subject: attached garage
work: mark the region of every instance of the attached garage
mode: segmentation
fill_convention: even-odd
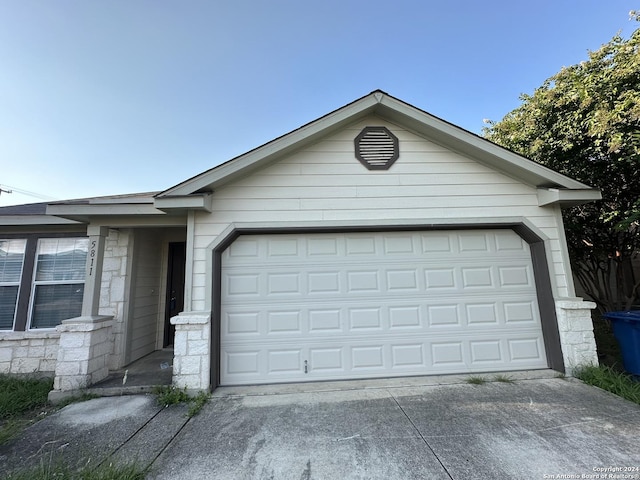
[[[492,372],[547,368],[563,371],[596,358],[589,304],[575,297],[560,208],[599,199],[600,192],[489,142],[378,90],[302,127],[186,181],[156,196],[153,205],[168,213],[187,215],[185,311],[171,319],[176,328],[174,382],[190,388],[457,373]]]
[[[498,371],[546,368],[547,364],[529,245],[511,229],[472,230],[241,235],[223,252],[221,266],[221,361],[220,384],[228,385],[452,373]]]

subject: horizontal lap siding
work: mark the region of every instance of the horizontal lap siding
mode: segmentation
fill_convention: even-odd
[[[161,246],[158,239],[159,231],[138,231],[135,237],[135,277],[132,281],[133,285],[133,299],[130,319],[130,362],[142,357],[154,351],[156,346],[156,339],[158,324],[160,287],[161,279]]]
[[[196,214],[194,265],[193,310],[205,308],[206,248],[231,223],[254,222],[287,222],[405,219],[427,224],[432,219],[478,218],[487,217],[526,217],[551,239],[553,264],[552,279],[558,287],[557,295],[568,295],[558,233],[558,224],[554,209],[537,207],[536,189],[495,171],[469,158],[448,150],[397,126],[372,117],[215,191],[212,214]],[[384,125],[398,137],[400,142],[400,157],[388,171],[369,171],[358,162],[354,155],[354,138],[366,125]]]

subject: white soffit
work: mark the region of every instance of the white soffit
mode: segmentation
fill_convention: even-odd
[[[183,210],[199,210],[208,212],[212,212],[212,207],[213,195],[209,193],[204,194],[196,194],[180,196],[159,197],[153,200],[155,208],[162,210],[170,210],[175,211],[176,209]]]
[[[552,188],[539,188],[537,192],[539,207],[556,204],[567,207],[574,206],[594,201],[600,200],[602,197],[601,193],[599,189],[578,189],[572,190]]]

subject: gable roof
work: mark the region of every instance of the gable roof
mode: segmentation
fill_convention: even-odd
[[[156,205],[160,208],[171,208],[172,199],[184,198],[195,193],[205,193],[246,174],[284,155],[304,147],[366,116],[375,115],[406,128],[431,140],[531,186],[543,189],[551,189],[553,193],[544,197],[544,205],[557,201],[573,204],[600,199],[599,190],[572,179],[413,106],[398,99],[380,90],[376,90],[367,95],[293,131],[163,191],[156,196]],[[572,190],[568,196],[564,190]]]

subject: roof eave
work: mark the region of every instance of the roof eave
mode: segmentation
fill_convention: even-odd
[[[145,204],[141,203],[125,204],[121,203],[111,204],[103,204],[83,203],[81,204],[51,204],[47,205],[46,212],[47,216],[54,216],[85,223],[89,222],[91,218],[108,216],[112,217],[117,216],[145,216],[166,215],[166,213],[155,208],[152,203]]]
[[[381,91],[376,91],[274,140],[198,175],[156,195],[156,199],[175,196],[182,197],[204,190],[210,191],[220,185],[249,172],[276,158],[301,148],[338,129],[370,114],[375,114],[392,122],[402,125],[420,135],[427,137],[448,148],[478,161],[533,187],[551,187],[584,190],[591,187],[545,167],[483,138],[404,102]]]
[[[31,226],[33,225],[46,226],[73,225],[82,223],[71,219],[47,215],[0,215],[0,226]]]
[[[487,165],[512,176],[532,186],[539,187],[559,187],[571,189],[590,189],[591,187],[568,177],[489,141],[464,129],[390,96],[385,95],[380,103],[381,107],[387,107],[381,114],[385,117],[402,123],[416,132],[428,137],[453,150],[475,159]]]
[[[544,207],[542,206],[558,205],[562,207],[571,207],[600,200],[602,197],[601,191],[595,188],[577,189],[570,190],[566,189],[550,188],[538,188],[537,193],[539,206]]]
[[[315,142],[319,137],[324,136],[375,111],[376,106],[385,94],[381,92],[375,92],[351,103],[295,130],[261,146],[183,182],[157,195],[156,198],[189,195],[201,189],[216,186],[220,183],[229,181],[236,177],[267,163],[274,157],[283,155],[300,148],[304,145]]]
[[[195,194],[179,196],[159,197],[154,199],[154,207],[165,212],[182,212],[190,210],[201,211],[211,213],[213,209],[213,195],[210,193],[203,193],[199,194]]]

